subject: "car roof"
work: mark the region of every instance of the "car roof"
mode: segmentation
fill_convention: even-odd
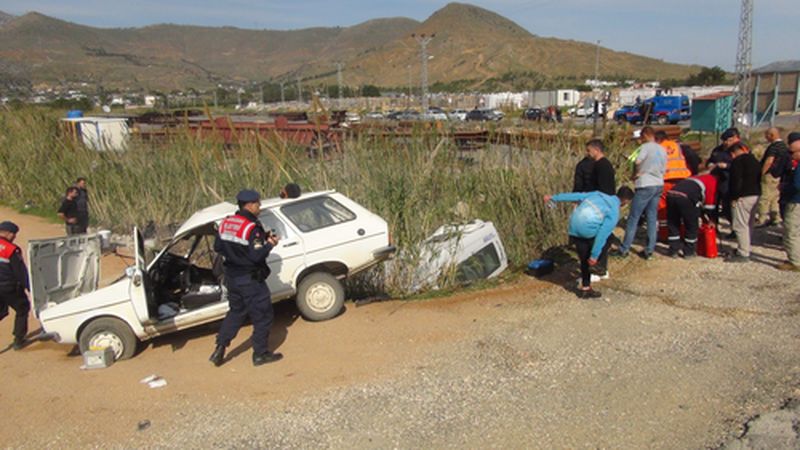
[[[196,228],[224,218],[236,212],[238,207],[234,204],[229,202],[222,202],[195,212],[189,219],[182,224],[174,234],[173,239],[179,238],[188,232]],[[303,200],[315,197],[331,194],[337,192],[334,190],[320,191],[302,194],[300,197],[292,199],[270,198],[261,201],[261,210],[293,203]]]

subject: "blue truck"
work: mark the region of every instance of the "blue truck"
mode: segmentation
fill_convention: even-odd
[[[677,95],[673,96],[657,96],[650,98],[639,104],[623,106],[614,113],[614,120],[620,123],[626,122],[634,124],[643,123],[646,115],[648,124],[654,122],[660,124],[675,124],[682,120],[688,120],[691,116],[691,105],[688,97],[684,95]]]

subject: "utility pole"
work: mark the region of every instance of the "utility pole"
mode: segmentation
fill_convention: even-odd
[[[600,112],[601,112],[600,101],[597,97],[597,93],[599,89],[599,66],[600,44],[601,40],[596,40],[596,54],[594,82],[593,97],[594,97],[593,118],[593,136],[598,138],[598,124]]]
[[[263,83],[259,85],[260,103],[262,106],[264,103],[264,98],[263,87]]]
[[[410,109],[410,105],[412,92],[412,73],[411,68],[413,67],[409,64],[408,66],[407,64],[408,80],[408,89],[406,101],[406,110]]]
[[[435,33],[431,34],[432,35],[420,34],[421,35],[411,34],[420,45],[421,49],[422,66],[421,68],[422,102],[422,114],[427,114],[429,105],[428,98],[428,81],[427,60],[428,62],[427,46],[435,36]]]
[[[282,80],[280,83],[280,90],[281,100],[281,104],[283,104],[285,103],[285,99],[284,86],[285,84]]]
[[[595,72],[595,76],[594,74],[595,82],[595,86],[598,87],[599,85],[599,66],[600,50],[600,46],[601,40],[597,40],[596,43],[596,51]]]
[[[336,63],[337,71],[338,97],[338,108],[341,109],[343,108],[343,84],[342,73],[343,63],[338,62]]]
[[[736,83],[737,89],[734,101],[736,106],[736,116],[734,119],[734,125],[741,126],[746,129],[751,125],[746,122],[746,118],[750,107],[750,87],[752,64],[751,53],[752,55],[752,32],[753,0],[742,0],[737,52],[735,71],[736,71]]]
[[[218,108],[218,87],[215,87],[214,91],[214,107],[217,108]]]
[[[301,102],[303,101],[302,92],[301,78],[298,76],[296,80],[298,96],[298,101]]]

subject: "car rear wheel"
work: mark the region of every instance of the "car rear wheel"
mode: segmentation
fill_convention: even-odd
[[[668,123],[668,119],[666,116],[662,115],[657,118],[657,123],[661,125],[665,125]]]
[[[81,332],[79,338],[79,347],[82,354],[94,348],[104,348],[109,347],[114,351],[115,360],[129,359],[135,354],[138,342],[138,340],[128,325],[119,319],[103,317],[91,321]]]
[[[315,272],[303,278],[298,287],[296,302],[301,315],[306,319],[312,321],[321,321],[333,318],[338,315],[342,308],[344,303],[344,289],[340,281],[330,274],[325,272]]]

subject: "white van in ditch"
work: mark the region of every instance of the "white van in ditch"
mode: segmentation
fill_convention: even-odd
[[[134,356],[138,342],[221,319],[229,309],[221,281],[220,259],[212,249],[219,221],[236,211],[236,205],[224,202],[197,212],[177,230],[167,245],[150,261],[145,261],[145,249],[141,234],[134,228],[135,261],[117,281],[99,290],[101,236],[94,234],[29,241],[28,256],[34,310],[45,332],[59,343],[78,344],[81,352],[94,348],[112,347],[116,360]],[[271,273],[267,280],[273,302],[294,297],[301,315],[308,320],[316,321],[334,318],[343,308],[344,290],[340,280],[366,269],[390,257],[396,249],[390,244],[387,222],[341,194],[334,191],[308,193],[296,199],[270,199],[262,201],[259,218],[267,229],[271,229],[282,238],[267,260]]]

